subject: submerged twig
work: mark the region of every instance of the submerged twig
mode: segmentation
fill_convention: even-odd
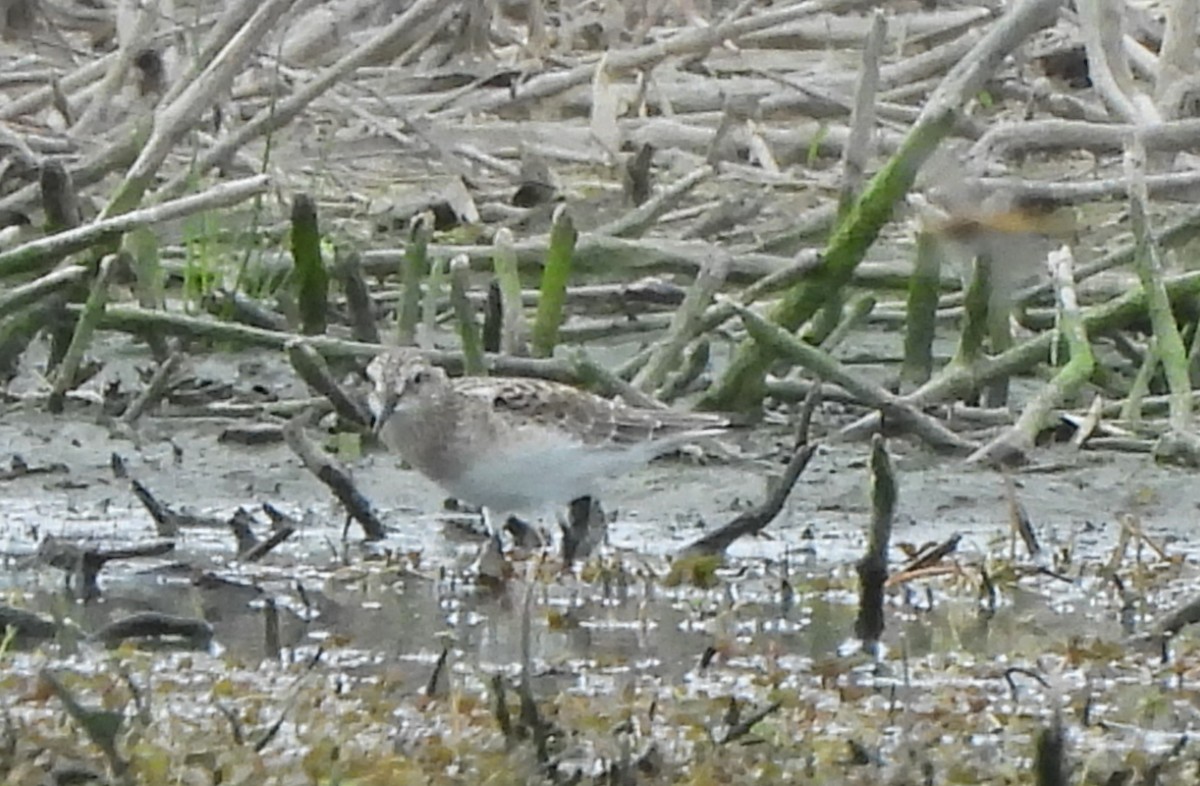
[[[738,538],[760,532],[778,515],[797,481],[817,449],[817,444],[799,444],[782,475],[773,485],[767,497],[760,506],[738,516],[734,520],[688,545],[680,551],[676,559],[685,559],[722,554]]]
[[[877,434],[872,439],[869,463],[870,481],[869,493],[872,513],[866,554],[857,566],[860,585],[860,601],[855,627],[856,634],[866,648],[872,651],[876,646],[885,627],[883,604],[884,592],[888,576],[888,553],[897,498],[897,485],[883,437]]]
[[[359,402],[345,392],[334,378],[323,356],[305,339],[295,339],[286,344],[286,352],[290,363],[298,375],[311,388],[328,399],[340,417],[349,423],[365,428],[372,422],[370,416]]]
[[[172,376],[182,363],[184,355],[180,352],[174,352],[157,369],[144,390],[130,404],[121,417],[121,422],[132,426],[148,409],[156,404],[167,392],[172,382]]]
[[[301,459],[307,469],[330,488],[352,518],[360,524],[367,540],[380,540],[386,536],[386,530],[368,499],[358,490],[346,468],[321,452],[302,433],[308,418],[304,414],[289,420],[284,427],[285,440],[294,453]]]

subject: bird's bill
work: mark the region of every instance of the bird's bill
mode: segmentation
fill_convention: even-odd
[[[368,406],[372,417],[370,425],[372,435],[378,438],[395,409],[394,401],[389,401],[372,392],[368,397]]]

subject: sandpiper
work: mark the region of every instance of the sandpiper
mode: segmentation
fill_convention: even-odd
[[[452,377],[413,350],[400,349],[383,352],[370,363],[367,373],[375,386],[368,399],[375,430],[384,443],[455,498],[484,508],[489,530],[494,536],[509,514],[542,512],[548,504],[564,506],[581,497],[595,496],[600,479],[633,469],[690,441],[723,433],[732,424],[722,415],[634,407],[551,381],[511,377]]]

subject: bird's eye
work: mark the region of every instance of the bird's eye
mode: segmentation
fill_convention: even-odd
[[[416,371],[412,377],[411,382],[416,385],[422,385],[428,378],[427,371]]]

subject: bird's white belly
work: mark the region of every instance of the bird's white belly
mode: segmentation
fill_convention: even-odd
[[[456,497],[499,513],[536,512],[548,505],[566,505],[579,497],[597,494],[598,481],[602,478],[643,464],[651,456],[638,449],[607,450],[587,447],[576,443],[530,445],[526,442],[500,451],[488,451],[488,455],[476,457],[465,471],[455,478],[443,483],[446,490]]]

